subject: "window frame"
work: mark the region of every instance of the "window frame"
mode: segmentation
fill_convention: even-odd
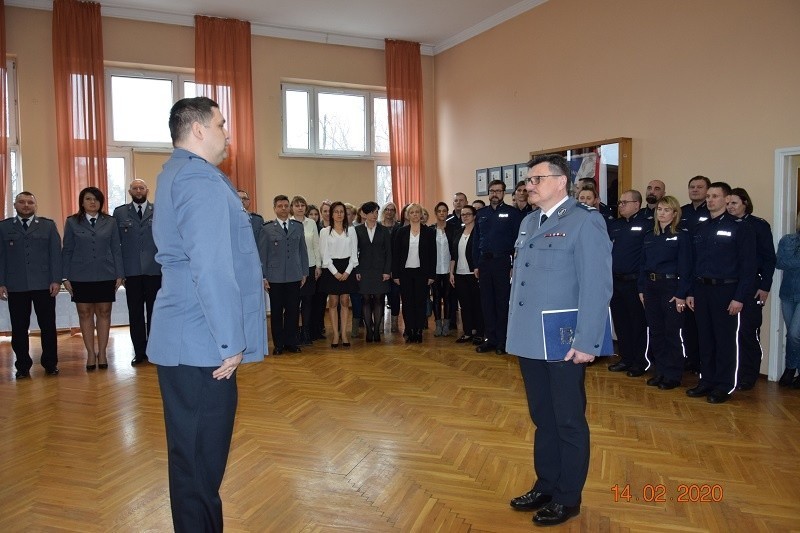
[[[385,91],[372,89],[302,83],[281,82],[282,136],[281,156],[290,157],[302,157],[323,158],[385,160],[389,157],[389,152],[379,152],[375,150],[375,136],[374,99],[379,98],[387,98]],[[359,151],[353,151],[322,149],[319,145],[318,133],[319,115],[318,97],[320,93],[365,97],[364,126],[367,150]],[[287,92],[306,92],[308,105],[308,149],[288,147]]]
[[[7,116],[8,134],[7,144],[8,156],[6,163],[7,179],[6,201],[3,207],[5,217],[14,216],[14,202],[15,196],[24,190],[24,186],[21,159],[21,153],[19,139],[19,118],[18,93],[16,67],[16,58],[6,58],[7,81],[8,118]],[[12,177],[16,173],[16,189],[13,185]],[[15,163],[15,169],[11,166],[12,159]]]

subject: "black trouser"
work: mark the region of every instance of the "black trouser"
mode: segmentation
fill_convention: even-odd
[[[510,276],[511,264],[510,255],[502,255],[497,257],[489,258],[482,258],[479,264],[479,281],[481,304],[483,313],[485,334],[487,342],[498,347],[504,347],[506,340],[510,293]]]
[[[390,309],[391,316],[395,317],[399,315],[401,307],[400,304],[400,290],[399,286],[394,283],[391,283],[389,292],[387,296]]]
[[[279,283],[271,282],[269,286],[271,325],[273,344],[276,349],[282,349],[286,346],[298,346],[297,334],[299,321],[300,287],[300,280],[295,282]]]
[[[582,491],[588,473],[590,450],[590,431],[585,415],[586,399],[584,384],[586,365],[565,361],[552,362],[528,359],[520,357],[519,362],[531,418],[536,427],[534,438],[534,466],[537,479],[532,490],[552,495],[553,502],[568,506],[574,506],[580,504]]]
[[[436,274],[431,288],[432,292],[433,306],[433,312],[435,320],[448,319],[449,321],[449,308],[448,308],[450,292],[449,272],[448,274]]]
[[[700,345],[701,369],[699,385],[712,387],[715,391],[731,394],[736,387],[736,369],[739,362],[738,333],[740,325],[741,313],[731,316],[727,309],[735,295],[737,284],[706,285],[696,281],[694,290],[695,308],[698,328],[702,333],[699,337]]]
[[[316,266],[311,266],[306,281],[300,291],[300,316],[304,333],[310,337],[314,334],[311,327],[313,320],[312,321],[313,300],[316,293],[315,290],[316,285],[315,274]],[[298,339],[299,342],[305,339]]]
[[[622,362],[633,368],[647,370],[650,364],[647,358],[647,323],[643,307],[638,295],[637,280],[622,280],[614,279],[612,297],[610,303],[610,308],[618,342],[618,346]]]
[[[56,319],[56,298],[50,296],[49,289],[20,292],[8,292],[8,305],[12,331],[11,346],[16,355],[15,366],[18,372],[29,372],[33,362],[30,356],[29,330],[32,304],[35,311],[41,334],[41,365],[46,369],[54,369],[58,364],[57,350]]]
[[[461,315],[463,331],[464,335],[474,335],[483,336],[483,321],[481,307],[481,297],[478,279],[472,274],[455,274],[455,292],[457,295],[461,310]]]
[[[660,376],[669,381],[680,382],[684,368],[684,353],[681,335],[681,330],[684,319],[683,313],[677,311],[675,301],[669,302],[675,296],[678,284],[678,279],[663,279],[655,281],[647,280],[644,290],[644,306],[647,323],[649,330],[649,357],[653,366],[652,371],[653,376]]]
[[[129,276],[125,281],[125,288],[129,320],[129,329],[136,359],[142,359],[146,357],[146,349],[151,327],[151,320],[153,308],[157,293],[161,286],[162,275],[153,276],[149,275]]]
[[[427,279],[421,268],[404,268],[400,274],[400,292],[402,303],[402,311],[406,331],[417,330],[422,330],[427,320],[426,311],[426,303],[429,292]]]
[[[451,290],[449,294],[447,305],[448,307],[448,316],[450,329],[455,331],[457,327],[457,320],[459,305],[457,295],[455,290]]]
[[[741,313],[741,325],[739,333],[740,358],[737,383],[747,385],[754,384],[759,376],[763,353],[760,343],[760,328],[762,324],[763,305],[756,304],[756,298],[746,298]]]
[[[695,313],[686,306],[684,313],[685,314],[682,332],[686,359],[685,366],[692,370],[699,370],[700,366],[699,343],[699,335]]]
[[[312,339],[316,336],[318,337],[323,336],[322,333],[324,329],[324,321],[327,308],[327,294],[318,291],[314,293],[312,300],[311,323],[311,333]]]
[[[367,339],[374,337],[376,331],[379,332],[383,322],[385,299],[385,294],[361,294],[363,303],[363,318],[365,325]]]
[[[170,500],[175,533],[217,532],[223,530],[222,504],[219,492],[225,470],[230,447],[238,398],[236,373],[229,379],[217,380],[211,376],[215,368],[197,367],[183,365],[172,367],[158,365],[157,370],[163,405],[167,439]]]

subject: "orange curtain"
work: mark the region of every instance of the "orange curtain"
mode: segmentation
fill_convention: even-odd
[[[8,140],[7,131],[8,119],[6,111],[8,107],[7,100],[8,96],[6,91],[7,79],[6,50],[6,39],[4,5],[4,0],[0,0],[0,59],[2,59],[0,66],[0,206],[2,206],[0,213],[4,213],[6,202],[6,194],[9,184],[9,163]]]
[[[76,211],[79,191],[88,186],[96,186],[107,195],[107,162],[102,28],[100,3],[71,0],[54,0],[53,11],[52,36],[57,144],[62,213],[65,216]]]
[[[256,184],[251,59],[251,35],[249,22],[237,20],[195,16],[195,78],[198,94],[211,98],[217,102],[226,121],[230,136],[229,157],[219,166],[230,178],[235,187],[248,191],[252,200],[252,210],[256,211]]]
[[[411,202],[424,202],[423,193],[424,168],[423,147],[423,120],[422,75],[420,49],[419,43],[386,39],[385,44],[387,97],[389,109],[389,126],[390,156],[392,172],[392,190],[393,200],[399,207]]]

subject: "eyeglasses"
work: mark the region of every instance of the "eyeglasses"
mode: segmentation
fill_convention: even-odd
[[[525,179],[526,184],[530,184],[537,185],[540,183],[543,178],[552,177],[559,177],[564,175],[542,175],[540,176],[530,176]]]
[[[491,194],[504,194],[506,190],[502,189],[490,189],[487,191]]]
[[[638,201],[630,200],[619,200],[618,203],[618,205],[622,206],[626,205],[630,203],[638,203]]]

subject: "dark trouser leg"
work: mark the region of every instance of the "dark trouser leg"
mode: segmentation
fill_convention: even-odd
[[[666,357],[667,348],[665,340],[665,306],[662,305],[663,292],[659,286],[660,282],[652,282],[648,281],[644,290],[644,307],[647,326],[649,330],[651,371],[652,375],[663,377]]]
[[[449,284],[449,274],[436,274],[432,287],[433,305],[433,312],[435,320],[447,319],[448,317]]]
[[[741,312],[741,327],[739,332],[740,360],[737,383],[747,385],[754,384],[759,376],[763,353],[760,343],[760,329],[763,319],[762,314],[763,306],[757,304],[755,299],[747,299]]]
[[[323,337],[322,332],[324,329],[324,319],[327,309],[327,295],[322,292],[316,292],[313,297],[312,302],[312,324],[311,322],[312,330],[312,340],[314,336]]]
[[[581,494],[588,473],[590,446],[589,428],[585,416],[586,399],[584,386],[585,364],[575,364],[570,361],[562,362],[549,362],[519,358],[520,368],[525,386],[531,418],[536,426],[534,441],[534,465],[537,476],[533,489],[553,496],[553,502],[568,506],[578,505],[581,500]]]
[[[140,359],[144,358],[146,353],[147,337],[147,328],[145,316],[145,285],[144,276],[131,276],[126,279],[125,284],[129,322],[130,335],[134,350],[135,358]]]
[[[635,280],[629,281],[619,281],[615,280],[611,302],[611,311],[618,340],[618,344],[622,362],[634,368],[647,369],[649,365],[646,357],[647,343],[647,323],[643,307],[638,295],[638,288]]]
[[[32,299],[32,294],[30,290],[26,292],[8,292],[8,303],[12,332],[12,338],[11,342],[12,348],[16,356],[15,366],[18,372],[28,372],[32,365],[32,361],[29,351],[29,333]]]
[[[41,361],[41,365],[46,369],[51,369],[56,368],[58,363],[57,348],[56,317],[56,301],[55,297],[50,296],[49,290],[41,290],[37,291],[32,291],[33,305],[37,318],[40,329],[42,350]]]
[[[170,496],[174,530],[178,533],[217,532],[223,529],[222,503],[219,492],[226,466],[232,435],[238,396],[235,373],[231,379],[216,380],[211,375],[214,369],[185,366],[170,367],[158,366],[158,375],[163,404],[167,439]]]
[[[269,288],[270,306],[270,321],[274,349],[283,349],[287,341],[289,324],[285,324],[285,315],[288,304],[287,283],[271,283]]]
[[[684,326],[682,331],[682,335],[685,349],[685,367],[691,370],[699,370],[700,366],[699,340],[698,331],[698,327],[695,312],[686,306],[684,313]]]
[[[394,283],[390,283],[390,290],[388,294],[388,304],[389,302],[391,316],[399,316],[401,309],[401,291],[399,286]]]
[[[297,346],[301,343],[297,337],[299,321],[300,289],[300,281],[285,283],[286,289],[286,299],[284,317],[284,341],[286,346]]]
[[[376,319],[374,307],[377,299],[377,295],[371,294],[362,295],[362,310],[365,329],[365,336],[366,340],[371,340],[376,327]]]
[[[144,277],[144,294],[146,313],[147,324],[146,325],[147,335],[148,339],[151,327],[151,320],[155,301],[157,294],[161,287],[162,275],[152,276],[149,275]]]

